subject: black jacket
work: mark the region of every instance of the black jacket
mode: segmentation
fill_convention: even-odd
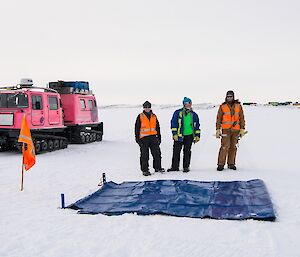
[[[135,128],[135,139],[138,140],[139,140],[140,132],[141,123],[140,118],[140,114],[139,114],[136,119]],[[156,128],[157,134],[156,136],[160,142],[161,140],[160,127],[158,119],[156,119]],[[152,113],[152,111],[148,113],[144,111],[143,112],[150,121],[150,116]]]

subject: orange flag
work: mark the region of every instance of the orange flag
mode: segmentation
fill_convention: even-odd
[[[23,143],[22,151],[23,155],[23,166],[26,171],[27,171],[34,165],[36,160],[35,155],[35,150],[31,135],[30,130],[26,117],[25,113],[22,122],[20,133],[18,141]],[[26,147],[25,145],[26,143]]]

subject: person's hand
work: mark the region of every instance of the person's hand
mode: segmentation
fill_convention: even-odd
[[[200,141],[200,137],[196,136],[195,138],[194,136],[194,143],[198,143]]]
[[[220,129],[216,129],[216,137],[218,140],[221,136],[221,130]]]
[[[242,139],[243,135],[244,137],[246,133],[245,129],[240,129],[239,135]]]
[[[176,133],[174,136],[173,134],[173,139],[174,141],[178,141],[178,135]]]

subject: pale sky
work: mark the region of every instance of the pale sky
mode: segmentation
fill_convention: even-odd
[[[32,78],[37,86],[45,86],[47,82],[61,80],[88,80],[100,104],[110,104],[127,103],[138,104],[148,100],[155,104],[181,103],[183,97],[188,96],[196,103],[210,102],[218,103],[224,100],[226,91],[232,89],[241,101],[251,101],[263,103],[270,101],[300,101],[300,1],[284,0],[193,0],[128,0],[72,0],[68,1],[60,0],[43,1],[39,0],[0,0],[0,86],[17,84],[22,77]]]

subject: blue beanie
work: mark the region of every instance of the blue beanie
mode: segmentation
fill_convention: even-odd
[[[189,98],[188,97],[184,97],[183,102],[182,101],[183,105],[187,104],[192,103],[192,100]]]

